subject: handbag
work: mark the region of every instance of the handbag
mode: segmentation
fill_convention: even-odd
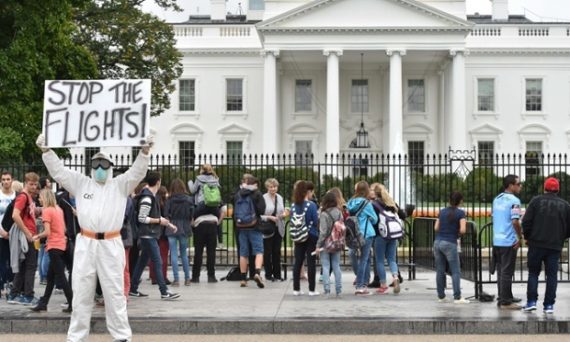
[[[277,226],[275,222],[268,220],[264,221],[261,221],[258,225],[257,227],[258,231],[262,233],[264,239],[267,239],[273,237],[277,229]],[[275,216],[277,211],[277,197],[275,197],[274,212],[273,210],[272,216]]]

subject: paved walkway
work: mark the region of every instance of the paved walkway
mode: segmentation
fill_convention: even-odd
[[[142,292],[150,294],[149,298],[131,298],[129,305],[130,321],[135,334],[471,334],[513,334],[570,333],[570,284],[559,284],[557,304],[553,315],[544,315],[541,310],[531,313],[497,310],[496,303],[484,303],[474,302],[467,304],[439,303],[435,293],[434,272],[419,270],[416,281],[404,281],[400,295],[390,293],[385,295],[355,296],[352,288],[353,275],[346,270],[343,274],[344,295],[340,298],[322,296],[310,297],[306,295],[297,297],[292,295],[292,281],[267,283],[265,289],[258,289],[252,281],[247,288],[239,288],[239,282],[222,281],[215,284],[205,282],[170,289],[181,294],[180,300],[169,302],[161,301],[158,288],[145,280],[140,288]],[[63,333],[67,330],[69,315],[62,313],[60,306],[65,300],[63,295],[53,295],[47,313],[32,313],[27,307],[7,304],[3,298],[0,304],[0,333]],[[104,308],[94,307],[92,325],[94,333],[105,333]],[[464,297],[473,296],[473,283],[462,281]],[[515,296],[525,298],[525,284],[514,284],[513,289]],[[496,293],[496,286],[488,285],[484,290],[490,293]],[[302,289],[308,293],[308,282],[302,281]],[[42,285],[36,289],[38,296],[44,292]],[[220,270],[217,275],[220,279],[228,270]],[[541,284],[539,291],[541,298],[545,286]],[[317,289],[322,292],[322,284],[318,284]]]

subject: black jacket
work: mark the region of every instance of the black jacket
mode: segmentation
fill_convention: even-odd
[[[159,239],[161,235],[161,226],[158,224],[146,224],[142,222],[146,217],[155,218],[161,218],[161,213],[160,206],[157,199],[153,193],[149,190],[145,188],[140,193],[140,198],[137,202],[138,208],[138,218],[139,222],[138,226],[140,238],[152,238]],[[144,198],[149,198],[151,203],[141,203]]]
[[[570,235],[570,206],[568,202],[558,196],[554,193],[545,193],[545,194],[534,197],[529,204],[523,217],[522,224],[523,234],[525,239],[530,247],[537,247],[555,250],[562,250],[564,242]]]
[[[251,198],[255,207],[256,216],[258,217],[257,221],[258,225],[261,221],[261,215],[265,215],[265,201],[262,194],[259,190],[239,189],[234,198],[234,203],[238,196],[251,196]],[[255,226],[247,229],[252,229],[257,227]],[[235,221],[235,216],[233,218]]]

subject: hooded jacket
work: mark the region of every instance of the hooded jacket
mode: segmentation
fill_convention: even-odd
[[[568,202],[558,196],[554,193],[545,193],[545,194],[534,197],[529,204],[522,219],[522,226],[524,238],[528,241],[528,246],[556,250],[562,250],[565,241],[570,235],[570,206]]]
[[[319,219],[319,236],[316,247],[319,248],[323,248],[325,240],[330,236],[332,232],[332,228],[335,222],[343,218],[342,213],[339,208],[333,207],[320,212]]]
[[[204,202],[203,185],[207,184],[211,186],[220,186],[219,182],[219,178],[218,178],[211,174],[201,174],[197,176],[197,177],[195,182],[189,181],[188,184],[189,189],[192,194],[195,195],[195,203],[198,204]]]
[[[376,234],[374,228],[378,221],[378,216],[375,212],[372,205],[369,201],[363,208],[360,212],[358,216],[359,226],[360,231],[366,239],[373,238]],[[363,201],[367,199],[360,197],[350,199],[346,205],[352,215],[355,215]]]
[[[248,187],[243,187],[238,190],[234,199],[239,198],[236,196],[251,196],[255,209],[255,213],[258,218],[257,223],[261,222],[261,215],[264,215],[266,207],[265,201],[260,191],[257,190],[257,188],[253,188],[250,186],[246,186]],[[251,229],[256,228],[256,226],[249,228],[239,228],[242,229]],[[233,219],[235,220],[235,216]]]
[[[191,222],[193,214],[194,201],[192,197],[184,193],[180,193],[172,196],[168,199],[165,205],[164,216],[170,220],[178,229],[175,234],[170,230],[166,230],[166,236],[191,236]]]

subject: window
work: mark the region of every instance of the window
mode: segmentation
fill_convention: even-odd
[[[408,112],[425,112],[425,84],[423,79],[409,79],[408,82],[408,102],[407,100],[408,108]]]
[[[227,141],[226,143],[227,163],[230,164],[241,164],[241,160],[243,155],[243,143],[240,141]]]
[[[351,97],[351,111],[354,113],[369,112],[369,94],[368,79],[358,79],[356,80],[352,80]]]
[[[352,160],[353,168],[353,176],[354,178],[363,177],[367,177],[368,175],[368,159],[366,158],[357,158],[359,159],[354,159]]]
[[[295,141],[295,164],[307,164],[312,163],[312,141],[308,140],[297,140],[299,141]]]
[[[84,159],[85,165],[85,171],[86,175],[91,175],[91,160],[94,155],[99,152],[100,152],[100,148],[98,147],[86,147],[84,151],[85,161]]]
[[[265,4],[264,0],[249,0],[249,9],[252,10],[264,10],[265,8]]]
[[[489,164],[489,166],[493,165],[494,153],[495,155],[494,146],[494,142],[492,141],[480,141],[476,144],[478,144],[478,153],[479,163],[484,166]]]
[[[243,111],[243,79],[226,79],[226,111]]]
[[[542,111],[542,79],[526,79],[526,101],[525,99],[526,107],[526,111],[530,112],[533,111],[538,111],[538,112]]]
[[[195,153],[195,142],[193,141],[179,141],[179,161],[180,165],[186,166],[190,165],[194,165]]]
[[[412,171],[423,173],[424,171],[424,158],[425,152],[424,141],[408,141],[408,153],[409,163]]]
[[[137,157],[142,148],[138,146],[131,148],[131,162],[133,162]]]
[[[195,79],[180,79],[179,82],[179,111],[195,111]]]
[[[540,176],[542,173],[541,167],[542,161],[542,152],[543,154],[542,146],[542,142],[538,141],[526,141],[525,166],[525,171],[527,176]]]
[[[312,111],[312,80],[296,80],[295,87],[295,112],[308,112]]]
[[[495,111],[495,95],[494,97],[495,89],[495,84],[494,79],[477,79],[477,110],[483,112],[491,112]]]

